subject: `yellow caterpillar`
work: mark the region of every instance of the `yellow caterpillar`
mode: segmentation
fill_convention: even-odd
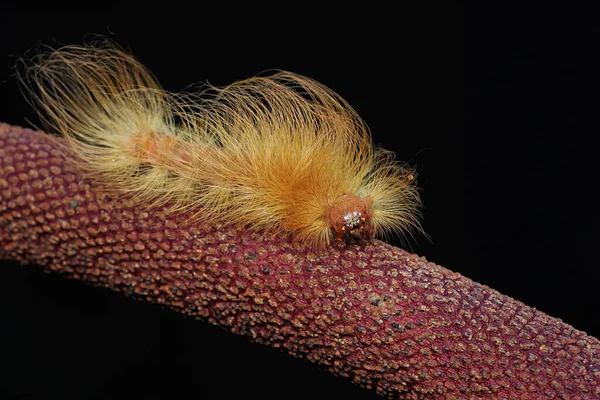
[[[375,235],[419,229],[418,210],[420,202],[413,171],[395,162],[393,153],[374,147],[367,126],[342,98],[314,80],[288,72],[279,72],[267,77],[254,77],[223,88],[210,87],[196,95],[178,95],[163,91],[151,74],[132,56],[110,42],[94,46],[68,46],[37,57],[21,79],[47,127],[63,135],[78,156],[73,162],[78,169],[107,188],[129,196],[134,201],[151,207],[164,206],[168,212],[191,211],[194,217],[205,222],[233,221],[256,231],[289,234],[294,240],[310,247],[323,248],[335,241],[343,243],[346,238],[368,239]]]

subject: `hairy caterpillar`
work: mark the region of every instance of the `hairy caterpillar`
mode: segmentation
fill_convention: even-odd
[[[374,147],[367,126],[340,96],[313,80],[287,71],[264,77],[258,76],[220,88],[210,86],[198,94],[175,94],[162,90],[150,72],[128,53],[107,41],[95,46],[68,46],[34,58],[21,79],[47,127],[63,135],[78,156],[73,162],[77,168],[109,189],[125,194],[132,200],[151,207],[162,206],[169,212],[190,210],[193,216],[204,221],[234,221],[256,231],[290,234],[293,239],[308,246],[322,248],[334,242],[342,242],[347,238],[368,239],[375,235],[419,229],[418,208],[420,201],[412,170],[397,163],[392,152]]]

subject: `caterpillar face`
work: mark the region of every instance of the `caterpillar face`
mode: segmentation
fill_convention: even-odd
[[[330,226],[336,237],[337,243],[343,243],[344,236],[348,235],[365,239],[370,239],[374,234],[372,218],[372,200],[369,196],[363,199],[354,195],[347,194],[340,197],[328,207],[326,218]]]

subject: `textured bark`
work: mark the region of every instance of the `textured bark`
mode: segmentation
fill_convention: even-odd
[[[0,124],[0,258],[42,265],[47,271],[55,271],[167,306],[296,355],[305,357],[386,396],[407,399],[600,399],[600,343],[596,339],[526,305],[417,256],[378,241],[320,253],[309,252],[280,237],[250,233],[237,226],[218,226],[190,223],[184,214],[174,215],[128,206],[126,200],[109,195],[68,167],[57,138],[26,129]]]

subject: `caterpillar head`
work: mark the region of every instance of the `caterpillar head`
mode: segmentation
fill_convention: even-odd
[[[342,243],[345,236],[356,237],[366,239],[370,239],[374,234],[372,218],[373,217],[372,208],[372,198],[368,196],[363,199],[355,195],[349,194],[345,194],[340,197],[328,207],[326,215],[328,223],[336,237],[336,242]]]

